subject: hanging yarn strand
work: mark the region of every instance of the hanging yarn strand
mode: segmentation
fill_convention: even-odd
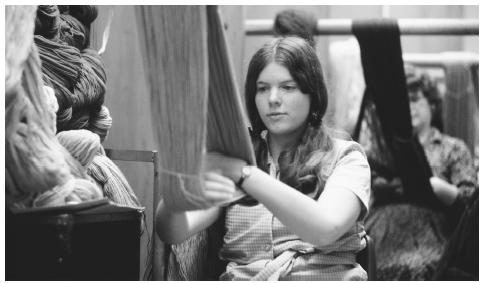
[[[247,126],[247,120],[236,82],[231,59],[221,16],[216,6],[207,6],[208,32],[209,84],[207,138],[207,151],[213,151],[223,153],[246,160],[250,164],[255,165],[255,158],[253,148]]]
[[[204,6],[158,6],[148,7],[136,6],[138,26],[146,71],[149,81],[153,121],[158,121],[157,139],[159,146],[161,167],[170,171],[188,175],[197,175],[201,169],[206,137],[206,126],[205,119],[207,111],[208,76],[206,21],[206,12]],[[187,189],[191,194],[199,196],[203,194],[202,184],[193,178],[185,179],[183,188],[180,179],[173,175],[167,174],[160,174],[161,188],[165,202],[173,208],[184,209],[199,208],[197,200],[193,206],[190,199],[186,194]],[[156,192],[156,200],[158,204],[160,192]],[[208,204],[204,201],[200,206],[205,208]]]
[[[160,121],[158,135],[162,161],[162,190],[164,202],[173,209],[197,209],[210,206],[204,195],[202,184],[198,176],[202,169],[203,154],[207,151],[215,151],[246,159],[251,165],[255,163],[252,144],[248,133],[246,119],[236,85],[220,16],[216,7],[139,7],[136,12],[139,20],[139,31],[143,39],[142,46],[146,56],[145,64],[151,89],[153,121]],[[182,176],[197,176],[188,179]],[[167,170],[178,174],[168,174]]]

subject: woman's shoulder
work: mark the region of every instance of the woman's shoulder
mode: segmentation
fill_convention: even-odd
[[[337,160],[341,159],[343,157],[356,152],[360,153],[360,157],[361,156],[365,159],[367,159],[366,155],[364,151],[364,150],[360,144],[354,141],[335,138],[332,138],[332,141],[333,145],[332,149],[334,152]],[[354,154],[357,155],[359,154]]]
[[[329,153],[319,152],[314,153],[311,160],[321,159],[318,157],[323,157],[321,162],[317,162],[321,171],[321,176],[326,177],[332,174],[334,170],[337,166],[341,164],[345,165],[352,164],[359,164],[365,167],[369,167],[366,155],[361,145],[354,141],[350,140],[340,139],[336,138],[332,138],[332,146]]]

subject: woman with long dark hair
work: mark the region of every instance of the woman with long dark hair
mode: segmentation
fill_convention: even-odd
[[[363,220],[367,212],[370,193],[370,171],[364,152],[357,143],[331,137],[322,122],[327,106],[327,92],[320,63],[313,49],[305,40],[294,37],[273,39],[258,50],[251,59],[246,79],[245,94],[247,108],[252,127],[252,135],[258,167],[247,166],[245,161],[217,154],[208,154],[204,176],[205,195],[212,203],[212,208],[195,211],[179,211],[161,202],[157,209],[156,222],[157,232],[161,239],[168,243],[178,243],[211,225],[221,214],[225,212],[225,233],[219,257],[228,262],[225,272],[220,276],[220,280],[367,280],[366,271],[355,261],[356,253],[365,247]],[[219,205],[232,198],[235,186],[240,187],[252,199],[229,204],[224,210]]]

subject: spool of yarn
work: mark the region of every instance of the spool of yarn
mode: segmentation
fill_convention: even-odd
[[[91,131],[80,129],[82,130],[71,130],[67,131],[59,132],[56,136],[62,146],[64,146],[73,157],[80,162],[80,164],[86,168],[90,165],[97,152],[99,151],[101,145],[99,136]]]

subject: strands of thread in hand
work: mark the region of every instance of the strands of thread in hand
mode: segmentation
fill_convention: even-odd
[[[203,193],[202,179],[198,175],[181,173],[172,171],[167,169],[159,168],[159,172],[176,178],[178,182],[178,186],[175,187],[181,191],[184,196],[188,197],[190,202],[194,205],[199,208],[205,208],[211,205],[205,202],[205,197],[202,193],[196,192],[190,192],[192,186],[198,186],[199,183],[201,187]]]

